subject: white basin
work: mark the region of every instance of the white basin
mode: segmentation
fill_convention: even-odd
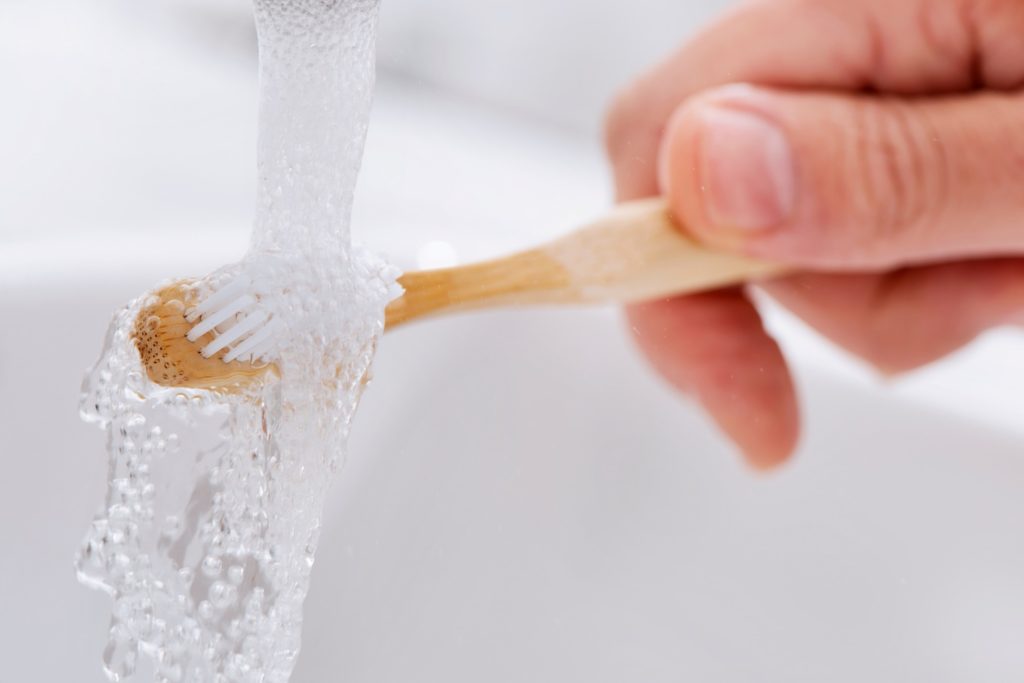
[[[919,407],[882,389],[859,386],[804,366],[799,372],[809,428],[797,462],[775,477],[746,473],[698,414],[646,372],[612,312],[514,311],[440,320],[398,331],[386,337],[352,439],[352,456],[332,495],[307,615],[304,650],[295,681],[756,681],[1012,681],[1024,667],[1024,498],[1022,438]],[[109,605],[105,597],[76,585],[70,559],[104,488],[103,434],[77,420],[75,401],[82,369],[95,359],[110,310],[160,276],[201,271],[229,254],[225,244],[200,260],[169,254],[159,264],[127,248],[111,258],[130,267],[94,267],[22,278],[26,287],[1,289],[0,317],[20,323],[0,335],[0,439],[7,471],[0,482],[0,535],[7,549],[0,557],[0,639],[10,680],[101,681],[98,662]],[[22,247],[24,271],[46,267]]]
[[[331,495],[307,616],[297,683],[523,682],[898,683],[1019,682],[1024,666],[1024,425],[1020,418],[1021,338],[995,335],[951,362],[906,380],[883,384],[780,314],[771,318],[797,368],[807,431],[795,463],[773,477],[751,475],[698,413],[651,374],[631,346],[614,310],[497,312],[422,323],[386,336],[354,430],[351,457]],[[164,277],[198,274],[242,254],[251,198],[252,72],[237,65],[206,70],[200,57],[177,64],[174,50],[139,35],[128,50],[144,67],[106,46],[96,58],[89,40],[59,42],[70,62],[45,61],[29,39],[6,51],[50,76],[67,67],[86,80],[100,57],[128,86],[103,91],[91,120],[44,87],[31,91],[48,118],[34,119],[0,107],[0,127],[18,155],[0,160],[0,181],[21,191],[0,199],[0,538],[0,680],[98,683],[110,601],[76,584],[71,558],[104,492],[103,433],[77,420],[77,393],[83,370],[95,360],[112,310]],[[443,239],[464,260],[538,240],[601,208],[607,197],[599,154],[592,142],[389,81],[380,92],[356,214],[360,236],[410,266],[424,243]],[[177,120],[125,127],[134,110],[155,116],[187,103],[192,124],[215,112],[206,128]],[[71,141],[90,130],[94,136],[86,147],[53,146],[44,157],[18,139]],[[149,71],[160,64],[161,95],[143,90]],[[88,17],[71,15],[62,30],[77,32]],[[191,172],[202,150],[212,150],[197,176]],[[108,156],[105,143],[125,138]],[[182,95],[192,83],[203,95]]]

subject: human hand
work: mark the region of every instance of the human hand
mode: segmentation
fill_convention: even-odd
[[[887,373],[906,371],[945,356],[990,327],[1022,319],[1024,299],[1024,241],[1024,3],[1020,0],[764,0],[741,6],[633,84],[613,105],[607,123],[607,143],[619,200],[664,194],[680,223],[705,243],[796,266],[802,274],[760,284],[763,290],[829,338]],[[694,395],[755,467],[767,468],[785,461],[797,442],[799,420],[793,385],[783,357],[742,288],[635,305],[627,312],[638,341],[656,368],[675,386]]]

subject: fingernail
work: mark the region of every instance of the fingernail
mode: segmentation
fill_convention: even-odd
[[[757,114],[710,104],[700,115],[699,130],[700,170],[705,212],[713,227],[749,231],[767,230],[784,223],[792,212],[795,200],[796,182],[792,151],[786,135],[776,124]]]

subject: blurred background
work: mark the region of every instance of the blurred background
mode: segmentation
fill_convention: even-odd
[[[248,0],[45,1],[4,3],[3,39],[5,101],[2,123],[4,148],[15,152],[2,166],[4,237],[28,238],[38,229],[109,230],[131,225],[133,230],[161,230],[160,220],[179,225],[200,221],[226,230],[245,229],[252,205],[256,83],[255,44]],[[507,190],[466,183],[479,171],[458,170],[459,163],[499,167],[532,161],[542,168],[553,164],[531,152],[548,146],[557,164],[579,163],[582,177],[563,179],[549,194],[590,192],[588,211],[608,200],[597,142],[604,109],[613,92],[720,9],[726,2],[677,3],[666,0],[644,0],[628,4],[580,2],[474,3],[449,0],[428,3],[398,0],[383,4],[379,41],[380,89],[363,195],[369,195],[386,174],[388,189],[432,201],[473,201],[482,191],[512,198]],[[410,175],[418,161],[414,154],[449,148],[432,163],[451,163],[450,173]],[[397,134],[416,138],[407,160],[393,159],[384,148],[408,146]],[[516,134],[533,143],[529,151],[508,158],[486,156],[519,147]],[[418,187],[441,174],[445,187]],[[575,193],[563,204],[580,206],[580,196]],[[488,221],[500,220],[489,207]],[[558,224],[557,214],[543,222]]]
[[[327,516],[297,681],[821,681],[1019,681],[1024,667],[1024,458],[1024,422],[1021,418],[1024,338],[1016,331],[993,332],[945,362],[897,380],[883,381],[766,302],[768,321],[796,366],[808,429],[796,464],[772,479],[752,478],[698,412],[667,390],[635,354],[614,311],[495,313],[434,322],[386,337],[353,437],[353,454]],[[255,189],[256,53],[249,0],[3,0],[0,4],[0,379],[0,538],[0,642],[5,643],[0,680],[97,681],[109,600],[75,584],[70,559],[104,491],[103,435],[77,420],[75,401],[83,369],[96,358],[113,309],[164,278],[201,273],[242,256],[248,236]],[[603,211],[612,197],[599,137],[604,109],[615,91],[732,3],[725,0],[518,0],[384,0],[380,25],[378,89],[354,217],[354,235],[407,268],[467,261],[540,241]]]

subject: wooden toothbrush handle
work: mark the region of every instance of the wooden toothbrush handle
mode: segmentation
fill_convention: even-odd
[[[779,274],[784,270],[780,265],[761,261],[734,253],[719,251],[700,244],[686,234],[674,221],[664,200],[657,198],[621,204],[603,218],[544,247],[544,251],[565,268],[581,302],[606,302],[629,303],[712,289]]]
[[[407,292],[387,307],[386,324],[388,329],[418,317],[444,312],[511,305],[607,303],[628,303],[712,289],[783,273],[783,267],[734,254],[712,250],[695,242],[674,224],[663,199],[649,199],[622,204],[601,219],[547,245],[499,259],[453,268],[405,273],[398,281]]]

